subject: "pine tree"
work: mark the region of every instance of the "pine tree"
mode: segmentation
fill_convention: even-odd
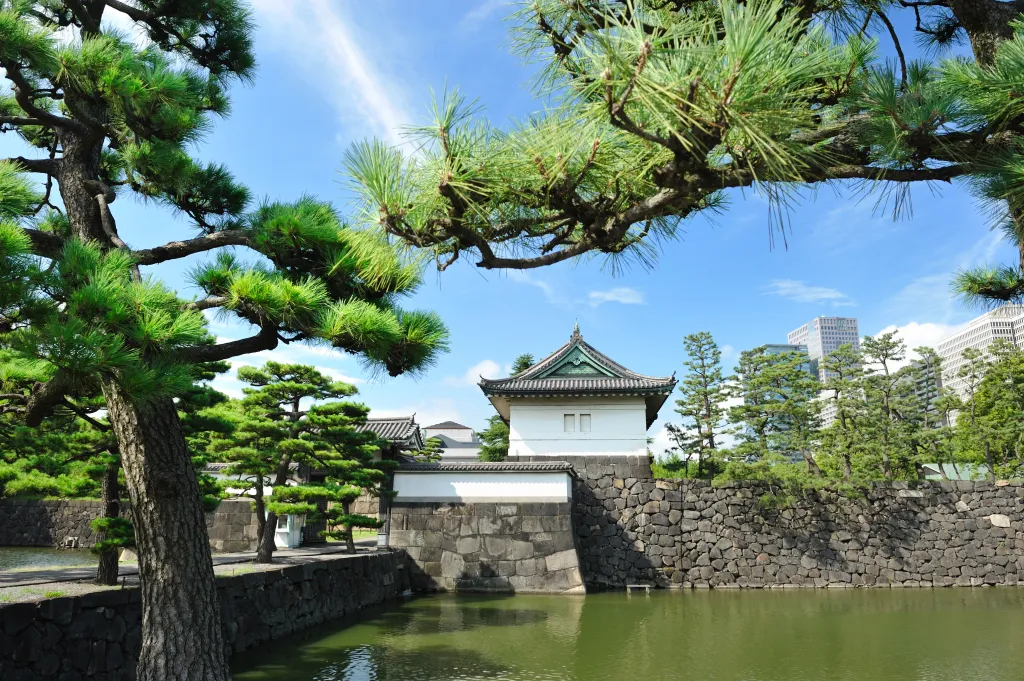
[[[12,131],[44,154],[0,160],[0,267],[0,328],[5,346],[48,365],[48,378],[19,396],[26,425],[37,427],[70,393],[102,393],[119,450],[134,516],[142,586],[143,638],[137,676],[141,681],[229,678],[200,491],[173,399],[191,386],[193,365],[275,348],[281,342],[319,342],[362,356],[368,364],[392,375],[424,368],[445,347],[446,331],[436,315],[397,309],[395,299],[416,289],[420,272],[378,233],[345,227],[331,207],[311,197],[251,206],[248,192],[220,164],[195,162],[186,152],[228,108],[227,87],[253,77],[252,21],[240,0],[87,0],[0,0],[0,63],[11,90],[0,98],[0,132]],[[136,195],[180,212],[196,229],[196,237],[135,250],[118,234],[115,199]],[[229,247],[240,247],[260,256],[256,265],[224,251],[194,271],[193,280],[205,295],[190,302],[143,273],[143,268]],[[252,336],[213,345],[205,329],[204,310],[231,312],[254,327]],[[148,38],[137,42],[108,27],[114,12]]]
[[[821,360],[821,367],[825,372],[824,388],[826,399],[832,403],[836,414],[835,421],[822,433],[824,449],[837,456],[841,463],[842,479],[847,482],[852,481],[854,461],[863,454],[866,446],[865,435],[861,428],[861,423],[865,410],[863,378],[864,372],[861,353],[850,344],[844,344]]]
[[[881,469],[884,479],[893,478],[892,461],[895,450],[898,446],[898,418],[900,402],[906,402],[909,385],[899,373],[894,370],[893,365],[904,360],[907,349],[895,330],[876,337],[868,336],[864,338],[861,349],[861,357],[870,366],[864,378],[865,399],[870,408],[866,412],[862,428],[875,430],[875,439],[881,455]]]
[[[479,457],[481,461],[490,462],[499,462],[504,460],[508,457],[510,432],[509,426],[497,413],[488,418],[487,428],[479,433],[481,444]]]
[[[1020,255],[1020,264],[963,273],[957,283],[965,293],[997,302],[1024,298],[1024,147],[1019,75],[1024,68],[1024,26],[1015,3],[998,1],[912,0],[888,3],[763,0],[706,2],[540,0],[522,4],[512,17],[512,43],[525,58],[543,65],[534,85],[538,100],[556,104],[505,131],[496,131],[458,91],[435,103],[433,120],[415,132],[415,154],[378,142],[358,144],[345,163],[364,199],[366,218],[414,246],[431,249],[442,269],[463,256],[484,268],[532,268],[593,255],[607,257],[615,267],[635,259],[648,263],[657,255],[658,243],[681,234],[680,223],[721,206],[741,188],[755,187],[770,201],[773,230],[784,231],[786,209],[817,184],[830,183],[872,192],[898,216],[907,208],[913,182],[948,182],[960,178],[991,208]],[[939,48],[967,39],[974,59],[932,49],[927,60],[907,62],[901,45],[914,37]],[[877,58],[879,40],[895,48],[897,61]]]
[[[697,456],[697,477],[706,474],[710,479],[715,473],[714,456],[718,447],[716,437],[720,436],[719,428],[725,416],[724,402],[727,396],[721,365],[721,352],[709,332],[699,332],[685,337],[683,342],[688,358],[684,364],[688,372],[680,384],[679,391],[683,397],[676,401],[676,411],[683,420],[682,426],[671,424],[666,426],[677,447],[685,453],[688,463],[692,452]]]
[[[371,432],[357,430],[356,426],[365,423],[369,409],[363,405],[349,402],[332,402],[311,407],[307,418],[318,442],[314,456],[320,470],[325,475],[322,498],[333,503],[325,514],[328,526],[326,536],[345,541],[349,552],[355,552],[353,533],[354,528],[376,528],[382,526],[379,519],[351,512],[351,505],[360,495],[367,494],[387,498],[390,494],[385,487],[396,462],[381,460],[379,456],[381,441]],[[281,489],[282,494],[290,493],[291,489]]]
[[[730,378],[732,396],[743,401],[729,410],[729,421],[740,426],[735,432],[741,444],[733,450],[742,456],[760,459],[772,454],[789,459],[797,455],[803,460],[806,471],[820,478],[821,472],[814,458],[813,450],[817,443],[819,425],[820,403],[816,398],[821,386],[809,369],[809,357],[803,352],[768,353],[764,347],[741,353],[735,376]]]
[[[244,445],[237,458],[227,451],[231,475],[245,476],[253,486],[259,530],[257,562],[271,562],[274,549],[277,514],[264,506],[263,487],[278,488],[288,483],[293,465],[310,469],[319,468],[313,442],[313,426],[306,417],[303,402],[342,399],[357,393],[355,386],[332,380],[312,366],[269,361],[262,368],[242,367],[237,371],[239,380],[252,386],[243,389],[246,395],[241,404],[246,415],[229,440],[237,442],[241,439],[254,438],[252,451],[246,453]]]

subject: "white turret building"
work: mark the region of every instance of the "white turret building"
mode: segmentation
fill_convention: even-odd
[[[550,355],[517,375],[502,379],[481,379],[481,389],[510,428],[509,459],[528,460],[544,457],[554,460],[587,455],[614,456],[647,456],[647,431],[676,384],[675,377],[650,377],[630,371],[585,342],[577,325],[568,342]]]

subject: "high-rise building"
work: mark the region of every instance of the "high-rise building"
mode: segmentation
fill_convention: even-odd
[[[789,352],[796,352],[808,355],[808,362],[802,366],[813,376],[818,377],[818,360],[810,358],[807,345],[802,344],[767,344],[763,346],[765,354],[781,354]]]
[[[844,344],[851,344],[855,349],[859,349],[860,338],[857,319],[853,318],[833,317],[818,317],[788,334],[788,343],[792,345],[806,345],[809,358],[818,362],[819,368],[819,379],[824,381],[826,377],[824,369],[820,368],[821,360]]]
[[[941,341],[936,349],[943,360],[942,383],[962,397],[966,396],[966,382],[956,375],[965,363],[962,353],[968,348],[975,349],[987,354],[988,347],[998,339],[1006,340],[1017,347],[1024,349],[1024,305],[1005,305],[973,319],[965,328]]]
[[[859,349],[860,341],[857,318],[831,317],[818,317],[787,334],[789,344],[806,346],[808,355],[816,369],[818,378],[823,382],[828,378],[828,373],[821,367],[823,358],[845,344],[851,344],[855,349]],[[837,410],[831,398],[831,391],[822,391],[819,396],[823,403],[820,419],[822,426],[826,427],[832,423],[837,415]]]

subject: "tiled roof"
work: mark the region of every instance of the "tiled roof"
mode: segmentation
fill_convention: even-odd
[[[397,470],[401,472],[539,472],[570,472],[574,469],[570,463],[562,461],[554,461],[550,462],[451,462],[429,463],[406,463],[399,466]]]
[[[371,431],[381,438],[390,442],[403,442],[412,437],[418,427],[415,421],[415,415],[405,417],[370,417],[365,423],[357,425],[355,429],[360,432]]]
[[[670,394],[676,384],[674,376],[667,377],[652,377],[633,372],[614,361],[584,341],[577,327],[567,343],[550,355],[517,375],[502,379],[481,379],[479,384],[485,394],[501,396],[555,395],[577,396],[599,394],[633,395]]]
[[[445,430],[451,430],[458,429],[471,430],[469,427],[452,421],[445,421],[430,426],[426,426],[425,429],[430,430],[438,429]]]
[[[517,396],[549,394],[567,395],[610,394],[638,395],[649,394],[669,394],[676,385],[675,378],[655,378],[642,376],[638,377],[553,377],[538,379],[522,379],[514,377],[500,381],[481,382],[481,386],[486,394]]]

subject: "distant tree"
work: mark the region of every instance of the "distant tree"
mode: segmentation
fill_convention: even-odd
[[[899,426],[898,416],[901,406],[906,406],[908,395],[912,393],[913,386],[906,379],[906,374],[897,373],[892,365],[902,361],[906,355],[905,345],[899,337],[897,331],[891,331],[876,337],[866,336],[861,344],[861,356],[868,366],[863,378],[863,391],[867,408],[860,426],[866,431],[875,431],[867,435],[873,437],[881,456],[881,471],[884,479],[893,478],[892,463],[893,453],[898,448]]]
[[[826,400],[831,403],[836,415],[833,423],[822,432],[823,448],[837,456],[841,464],[843,481],[849,482],[853,479],[853,460],[863,453],[865,445],[864,433],[860,430],[860,422],[865,410],[863,387],[864,368],[861,353],[850,344],[845,344],[822,359],[821,367],[825,372],[824,390]]]
[[[444,441],[437,437],[431,437],[426,440],[422,449],[410,452],[410,455],[418,462],[430,463],[439,461],[442,456],[442,452],[444,448]]]
[[[1010,475],[1019,474],[1024,462],[1024,351],[1000,338],[987,349],[991,359],[984,368],[984,374],[980,382],[973,388],[976,371],[965,367],[964,373],[968,376],[967,401],[973,412],[969,422],[972,433],[962,432],[962,441],[969,442],[980,440],[985,462],[994,475],[998,471]]]
[[[682,425],[671,424],[666,427],[677,448],[682,452],[687,460],[695,453],[697,460],[697,475],[713,476],[715,468],[714,455],[718,446],[716,438],[720,436],[719,428],[725,416],[724,402],[727,396],[721,365],[721,353],[710,333],[701,332],[685,336],[683,343],[688,359],[683,363],[688,372],[680,383],[679,390],[682,396],[676,403],[676,411],[682,419]]]
[[[500,415],[495,414],[488,418],[487,427],[479,433],[481,444],[479,459],[483,461],[497,462],[505,460],[509,452],[509,445],[510,429]]]
[[[532,366],[536,363],[532,354],[524,353],[517,356],[514,360],[511,366],[511,374],[514,376],[521,373]]]

